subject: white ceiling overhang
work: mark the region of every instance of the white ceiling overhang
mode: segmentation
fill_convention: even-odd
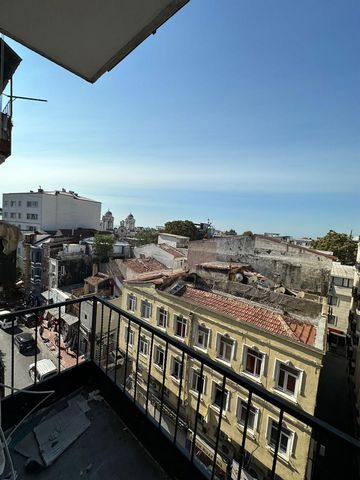
[[[0,0],[0,31],[4,34],[93,84],[103,73],[110,70],[190,0]]]

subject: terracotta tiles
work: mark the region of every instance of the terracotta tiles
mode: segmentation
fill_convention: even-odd
[[[316,333],[316,326],[270,309],[264,306],[247,302],[237,298],[216,293],[203,291],[187,286],[179,295],[185,299],[213,310],[230,316],[236,319],[252,324],[261,329],[266,330],[272,333],[284,336],[296,341],[309,345],[314,345]]]
[[[168,270],[165,266],[153,258],[146,258],[142,259],[138,258],[134,258],[132,259],[124,260],[123,263],[126,267],[138,273],[143,273],[162,270]]]

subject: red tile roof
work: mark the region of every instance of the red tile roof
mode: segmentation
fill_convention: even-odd
[[[185,257],[185,254],[176,248],[172,246],[165,243],[161,243],[161,244],[157,245],[163,250],[174,256],[174,258],[181,258]]]
[[[307,345],[314,346],[316,334],[316,326],[308,322],[300,320],[290,316],[255,303],[251,303],[235,297],[212,292],[203,291],[192,287],[186,286],[183,290],[179,292],[179,296],[191,302],[208,308],[217,312],[223,313],[241,321],[252,324],[257,327],[275,334],[281,335]]]
[[[132,259],[124,260],[123,263],[126,267],[138,273],[145,273],[155,271],[166,270],[168,268],[154,258],[146,258],[142,259],[138,258],[134,258]]]

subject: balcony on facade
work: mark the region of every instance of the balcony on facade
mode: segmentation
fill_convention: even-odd
[[[214,360],[199,349],[191,348],[181,340],[181,321],[178,327],[179,338],[172,336],[97,296],[89,296],[9,314],[10,319],[19,318],[19,326],[8,332],[9,344],[3,358],[5,365],[5,396],[2,401],[4,430],[13,428],[43,397],[28,395],[27,391],[55,391],[44,403],[50,408],[41,417],[49,418],[51,411],[59,411],[59,404],[69,403],[73,395],[81,395],[88,400],[94,390],[105,400],[109,421],[121,436],[128,429],[141,444],[130,442],[117,446],[120,459],[134,457],[135,451],[143,468],[142,474],[135,478],[190,478],[249,480],[322,478],[323,464],[330,460],[325,447],[329,440],[337,449],[340,458],[343,451],[352,452],[355,463],[360,451],[360,442],[301,409],[298,405],[281,396],[267,390],[259,383],[237,373],[223,362]],[[61,340],[54,348],[49,348],[57,373],[43,383],[37,376],[27,378],[18,362],[16,336],[22,328],[20,318],[29,313],[35,314],[38,319],[51,318]],[[90,470],[105,468],[102,464],[122,470],[121,462],[115,465],[110,450],[100,458],[83,444],[80,436],[58,460],[42,472],[44,478],[55,475],[59,468],[71,469],[76,449],[88,450]],[[48,425],[35,415],[12,435],[9,445],[17,470],[25,471],[25,459],[18,455],[19,446],[34,425]],[[36,368],[56,332],[33,327],[32,332],[37,348],[29,354]],[[92,403],[93,412],[86,417],[99,429],[103,430],[96,406]],[[205,389],[211,392],[212,405],[204,409]],[[229,436],[229,422],[235,422],[236,436]],[[344,465],[344,478],[352,478],[349,473],[352,466]],[[299,459],[303,460],[301,469],[293,467]],[[105,444],[109,439],[98,437]],[[40,452],[40,464],[45,461]],[[224,356],[228,346],[224,342]],[[142,360],[145,356],[148,360],[146,364]],[[86,422],[82,411],[81,418]]]

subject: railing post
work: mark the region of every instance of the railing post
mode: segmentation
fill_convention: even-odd
[[[90,359],[95,362],[95,353],[96,335],[97,315],[97,298],[93,298],[92,320],[91,332],[90,341]]]

